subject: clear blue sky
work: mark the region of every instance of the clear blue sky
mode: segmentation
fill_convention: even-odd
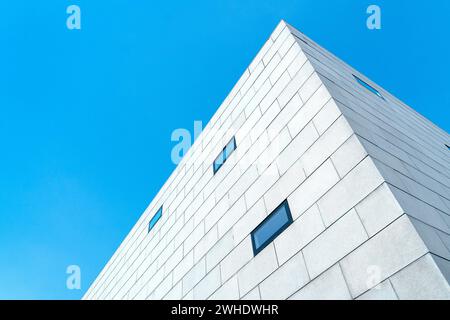
[[[207,122],[280,20],[284,19],[368,76],[446,130],[450,132],[450,60],[450,1],[362,0],[298,0],[276,1],[254,0],[153,1],[135,0],[58,0],[36,1],[13,0],[0,3],[0,265],[0,298],[79,299],[118,246],[175,167],[170,160],[172,130],[178,128],[193,129],[193,120]],[[382,31],[369,31],[366,27],[366,9],[369,4],[378,4],[382,10]],[[71,31],[66,28],[66,6],[78,4],[82,11],[82,31]],[[82,271],[82,290],[66,290],[66,266],[78,264]]]

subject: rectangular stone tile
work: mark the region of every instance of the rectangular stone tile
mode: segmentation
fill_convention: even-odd
[[[287,55],[289,50],[296,44],[295,38],[290,34],[289,34],[283,43],[278,50],[279,55],[284,58],[286,58],[285,56]],[[296,52],[298,52],[300,51],[300,47],[297,45],[295,45],[296,49],[297,49]],[[294,55],[293,55],[294,57],[296,56]]]
[[[319,76],[315,71],[311,76],[300,89],[299,92],[300,98],[301,96],[302,101],[306,102],[311,99],[313,95],[323,83]],[[324,91],[324,95],[330,97],[329,93],[325,92]]]
[[[353,135],[338,148],[331,156],[332,161],[334,165],[340,176],[340,177],[344,177],[346,175],[359,163],[367,156],[367,153],[363,146],[360,142],[356,135]]]
[[[160,300],[169,292],[172,287],[172,274],[169,275],[164,278],[164,279],[158,286],[155,290],[154,292],[148,299],[156,300]]]
[[[447,281],[448,284],[450,284],[450,261],[447,260],[432,254],[431,255],[432,257],[438,267],[442,273],[442,274]]]
[[[396,200],[389,187],[386,183],[384,183],[375,190],[355,207],[356,210],[366,230],[371,237],[383,229],[403,214],[404,211]]]
[[[267,94],[261,101],[260,105],[261,111],[264,114],[266,111],[272,104],[280,95],[280,94],[288,84],[291,80],[291,79],[287,71],[285,71],[275,84],[272,87]]]
[[[201,260],[191,269],[188,272],[183,278],[183,295],[185,295],[194,288],[194,287],[206,274],[206,261],[204,257],[202,260]]]
[[[267,133],[268,131],[270,141],[274,140],[274,139],[287,125],[291,119],[294,114],[296,114],[303,104],[298,94],[296,94],[278,114],[275,119],[271,122],[267,128]]]
[[[183,247],[181,246],[169,257],[164,266],[164,271],[166,277],[178,264],[179,264],[183,257]]]
[[[253,142],[257,141],[260,135],[266,130],[269,125],[277,116],[280,112],[281,110],[277,101],[276,99],[271,106],[268,109],[261,117],[255,125],[250,131],[249,133],[251,138],[252,143]]]
[[[253,259],[239,271],[238,276],[239,285],[240,291],[240,295],[243,296],[245,295],[262,281],[274,271],[278,268],[277,258],[275,253],[274,246],[271,244],[262,251]]]
[[[309,273],[312,278],[316,277],[328,268],[343,258],[348,254],[354,250],[365,241],[366,241],[368,237],[358,216],[355,210],[352,210],[344,216],[303,249],[304,256]]]
[[[341,265],[348,284],[353,297],[356,297],[370,289],[374,284],[372,280],[373,275],[372,271],[376,270],[380,282],[386,279],[420,257],[425,254],[428,250],[407,216],[404,215],[343,259]]]
[[[218,240],[219,239],[217,225],[216,225],[209,231],[207,233],[197,244],[194,248],[193,253],[194,251],[194,263],[197,263],[214,245]]]
[[[438,230],[418,220],[411,217],[410,219],[417,231],[427,247],[428,247],[429,251],[435,255],[439,256],[448,260],[450,260],[450,252],[445,245],[438,233]]]
[[[187,272],[191,269],[194,264],[193,251],[192,251],[188,253],[187,253],[178,265],[174,268],[173,275],[173,279],[174,283],[176,283],[184,277]]]
[[[381,176],[371,159],[368,157],[359,164],[346,176],[318,201],[319,208],[325,223],[328,226],[332,224],[344,214],[360,202],[374,190],[383,183],[384,180]]]
[[[252,184],[256,181],[259,176],[256,165],[250,165],[247,170],[239,179],[236,183],[229,191],[229,199],[230,203],[233,203],[239,199]]]
[[[281,61],[281,56],[276,52],[272,57],[271,59],[265,67],[263,71],[260,75],[255,81],[253,85],[253,88],[257,90],[261,87],[264,82],[265,81],[269,78],[270,74],[276,70],[277,71],[281,69],[278,66]],[[281,74],[285,71],[283,70],[282,69]],[[276,82],[271,82],[272,85]]]
[[[270,165],[274,164],[275,159],[280,155],[287,146],[291,143],[292,139],[287,128],[285,128],[279,133],[265,150],[261,154],[255,163],[259,172],[264,172]]]
[[[344,278],[340,269],[339,264],[335,264],[335,265],[318,277],[288,299],[297,300],[347,300],[352,299],[348,289]]]
[[[234,224],[245,214],[247,210],[246,206],[245,199],[244,197],[241,197],[223,216],[218,222],[218,230],[219,238],[220,238],[231,229]]]
[[[405,212],[409,215],[434,227],[447,233],[450,233],[450,228],[447,224],[438,210],[430,205],[397,188],[393,187],[392,191],[396,199],[402,207]]]
[[[259,64],[263,64],[262,61],[263,56],[265,55],[272,45],[273,43],[273,41],[270,37],[264,44],[260,50],[250,64],[248,69],[252,75],[255,71],[256,66]]]
[[[271,212],[277,208],[283,201],[287,199],[290,194],[305,181],[306,177],[304,172],[300,161],[297,161],[266,193],[264,196],[264,201],[268,212]]]
[[[325,105],[313,119],[314,124],[317,130],[320,135],[324,133],[342,114],[338,107],[333,99],[330,99]]]
[[[292,119],[289,123],[288,126],[291,136],[295,137],[312,119],[316,116],[326,103],[330,100],[330,96],[328,92],[324,86],[321,86],[313,95],[303,106]]]
[[[256,203],[258,199],[262,197],[267,190],[279,179],[279,175],[276,164],[274,162],[255,182],[245,193],[245,197],[247,208],[252,207]]]
[[[266,66],[268,63],[272,58],[274,54],[278,52],[279,49],[282,45],[286,39],[287,37],[291,36],[291,34],[289,30],[285,27],[284,27],[280,34],[276,37],[276,39],[273,44],[266,53],[263,58],[263,61]]]
[[[308,283],[310,279],[302,256],[301,251],[279,268],[259,285],[262,300],[279,300],[286,299],[299,289]]]
[[[403,300],[427,300],[431,299],[436,300],[446,300],[450,299],[450,287],[447,281],[442,274],[431,255],[427,254],[418,260],[414,262],[396,274],[391,277],[392,284],[399,298]]]
[[[304,128],[291,142],[281,153],[277,159],[276,162],[280,172],[283,175],[315,142],[319,137],[319,136],[312,123],[310,123],[304,127]]]
[[[326,229],[322,221],[319,210],[316,205],[314,205],[296,220],[281,234],[274,240],[275,247],[279,263],[283,264],[302,249],[310,242]]]
[[[194,299],[199,300],[206,300],[216,289],[220,287],[221,283],[220,274],[220,269],[221,268],[217,267],[211,271],[194,287],[193,292]]]
[[[404,175],[400,175],[400,177],[403,182],[407,187],[411,195],[412,195],[434,207],[444,212],[448,210],[446,206],[439,195],[415,181],[408,177]]]
[[[243,217],[232,227],[233,232],[233,237],[235,242],[239,243],[251,233],[266,217],[268,213],[265,207],[264,201],[261,197],[261,199],[257,201],[255,205],[247,211]]]
[[[305,56],[304,52],[300,52],[294,60],[289,66],[287,69],[291,77],[294,78],[295,76],[303,66],[306,63],[307,59],[306,54]]]
[[[205,228],[206,230],[210,230],[220,219],[229,209],[230,208],[230,204],[229,199],[227,195],[225,195],[216,205],[205,218],[203,221],[204,221]]]
[[[275,83],[278,80],[282,73],[286,71],[289,66],[290,66],[301,51],[300,47],[296,44],[294,39],[291,35],[284,43],[280,49],[278,53],[282,58],[280,65],[272,72],[269,78],[271,83]]]
[[[231,229],[227,234],[223,236],[220,240],[216,242],[209,252],[208,252],[206,256],[207,270],[208,272],[213,268],[226,256],[231,252],[235,245]]]
[[[310,77],[314,70],[311,64],[307,60],[294,77],[284,89],[279,96],[276,97],[280,104],[280,107],[283,108],[292,98],[300,89],[307,81]],[[289,74],[288,72],[285,73]]]
[[[244,241],[239,244],[236,248],[231,251],[229,255],[221,261],[220,266],[221,264],[221,272],[222,282],[226,282],[229,279],[235,274],[246,264],[253,258],[253,254],[252,243],[249,235]]]
[[[353,131],[344,117],[341,116],[302,156],[302,160],[307,176],[313,172],[341,146],[353,133]]]
[[[439,230],[437,230],[437,232],[440,238],[448,250],[450,250],[450,235]]]
[[[192,250],[197,243],[202,239],[205,234],[205,228],[203,223],[200,223],[186,239],[183,243],[184,251],[184,252],[188,252]]]
[[[289,196],[288,200],[293,218],[294,220],[298,218],[335,184],[339,181],[339,178],[331,162],[332,161],[326,161],[322,166],[309,177]]]
[[[237,276],[234,276],[221,286],[213,295],[208,298],[210,300],[239,300],[239,292]]]

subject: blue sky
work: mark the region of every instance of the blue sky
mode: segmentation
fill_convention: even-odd
[[[0,2],[0,33],[2,42],[0,58],[0,299],[79,299],[113,253],[174,168],[170,158],[172,131],[178,128],[193,129],[194,119],[207,122],[280,20],[284,19],[407,103],[444,129],[450,132],[449,43],[450,1],[362,0],[296,0],[276,1],[254,0],[153,1],[101,0],[50,0],[44,1],[16,0]],[[382,31],[369,31],[366,27],[366,7],[375,3],[382,8]],[[68,30],[66,26],[66,7],[72,4],[80,5],[82,13],[82,30]],[[73,264],[81,266],[82,290],[66,290],[66,267]]]

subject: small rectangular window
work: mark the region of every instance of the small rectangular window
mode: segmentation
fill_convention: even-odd
[[[378,96],[384,100],[384,98],[379,91],[370,85],[369,84],[358,77],[354,75],[354,77],[360,85],[361,85],[370,91]]]
[[[233,152],[236,148],[236,144],[234,136],[229,143],[227,145],[224,150],[224,158],[225,160],[228,159]]]
[[[161,218],[163,209],[162,206],[157,212],[151,219],[149,225],[148,232],[150,232],[159,220]]]
[[[450,150],[450,146],[446,144],[445,146],[446,146],[448,150]]]
[[[236,141],[234,136],[230,141],[223,149],[216,159],[215,160],[213,164],[213,168],[214,174],[218,171],[230,156],[236,148]]]
[[[224,157],[224,153],[223,150],[215,160],[213,164],[213,168],[214,174],[219,170],[225,161]]]
[[[254,254],[256,256],[260,252],[268,245],[288,227],[293,221],[287,200],[286,200],[265,219],[251,234],[252,241]]]

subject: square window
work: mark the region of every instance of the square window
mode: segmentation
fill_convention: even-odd
[[[152,218],[150,221],[149,225],[148,232],[150,232],[162,216],[162,211],[163,209],[162,206]]]
[[[287,200],[286,200],[265,219],[251,234],[252,241],[254,254],[256,256],[260,252],[268,245],[278,236],[293,222],[291,214]]]
[[[357,82],[368,90],[384,100],[385,100],[384,98],[379,91],[370,85],[369,84],[358,77],[354,75],[353,75]]]

